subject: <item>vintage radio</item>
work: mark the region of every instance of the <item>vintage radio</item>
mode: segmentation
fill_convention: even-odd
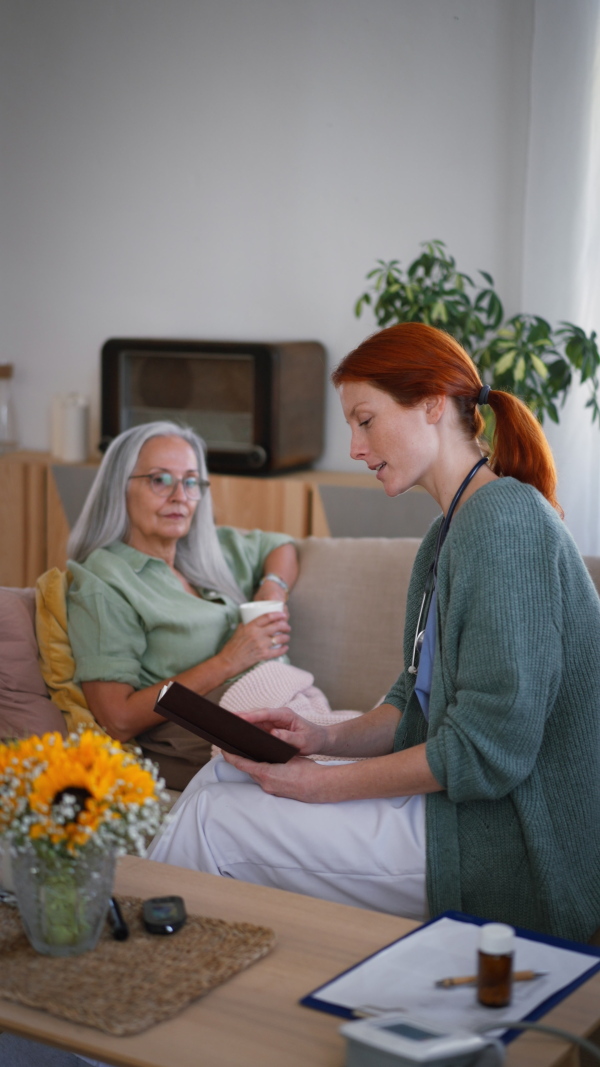
[[[207,443],[209,469],[216,472],[257,474],[307,467],[320,456],[323,446],[326,354],[319,342],[288,342],[278,343],[159,340],[122,338],[107,340],[102,349],[101,447],[105,447],[121,431],[149,421],[167,419],[190,425]]]

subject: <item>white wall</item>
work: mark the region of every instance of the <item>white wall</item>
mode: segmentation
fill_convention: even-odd
[[[510,310],[517,310],[520,294],[534,0],[211,0],[0,0],[0,83],[3,177],[0,198],[1,279],[0,358],[16,363],[16,395],[21,443],[46,449],[51,394],[77,388],[92,398],[97,439],[99,351],[106,337],[118,335],[261,339],[314,337],[327,345],[332,365],[374,327],[372,318],[353,319],[352,306],[376,257],[412,259],[424,239],[443,238],[464,271],[491,270]],[[324,467],[351,468],[346,429],[331,393]]]
[[[553,324],[565,319],[600,332],[600,0],[536,0],[532,74],[531,115],[524,238],[522,310],[546,316]],[[560,425],[544,425],[556,458],[559,477],[558,496],[565,511],[565,519],[583,553],[600,554],[600,429],[597,422],[593,425],[585,403],[589,396],[587,384],[573,391],[560,415]]]

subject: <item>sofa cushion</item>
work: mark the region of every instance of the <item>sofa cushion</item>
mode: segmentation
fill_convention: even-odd
[[[311,538],[296,542],[300,560],[299,576],[289,601],[292,630],[289,655],[292,663],[314,674],[316,683],[325,693],[333,709],[346,708],[366,710],[381,699],[402,670],[405,603],[412,566],[420,541],[412,538]],[[600,557],[584,557],[587,567],[600,593]]]
[[[292,629],[289,654],[292,664],[313,673],[317,685],[325,692],[333,709],[368,710],[384,696],[403,668],[402,646],[406,597],[412,565],[421,540],[410,538],[310,538],[297,542],[300,562],[299,576],[290,598],[290,621]]]
[[[0,701],[0,736],[4,739],[23,737],[59,730],[63,735],[67,732],[65,720],[57,707],[50,700],[38,664],[38,654],[34,626],[35,598],[34,589],[20,589],[0,588]]]
[[[89,710],[80,686],[74,682],[75,664],[68,634],[66,597],[68,585],[67,574],[56,567],[41,575],[36,584],[36,628],[41,673],[53,702],[63,713],[70,729],[74,729],[79,725],[97,725]]]

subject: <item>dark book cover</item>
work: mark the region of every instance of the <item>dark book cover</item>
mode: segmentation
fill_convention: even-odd
[[[198,694],[177,682],[172,682],[163,688],[155,705],[155,711],[186,729],[198,735],[227,752],[248,758],[256,762],[284,763],[299,753],[296,748]]]

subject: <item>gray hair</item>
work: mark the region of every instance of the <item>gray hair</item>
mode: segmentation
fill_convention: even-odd
[[[152,438],[160,436],[178,436],[191,446],[196,456],[201,480],[208,480],[203,441],[192,429],[169,421],[156,421],[126,430],[113,440],[106,452],[79,517],[72,530],[67,547],[68,557],[82,564],[93,551],[125,539],[129,524],[126,502],[127,483],[135,468],[142,446]],[[175,559],[176,566],[190,583],[198,588],[207,588],[226,593],[239,604],[246,599],[225,559],[217,536],[210,489],[205,489],[198,504],[188,533],[178,541]]]

